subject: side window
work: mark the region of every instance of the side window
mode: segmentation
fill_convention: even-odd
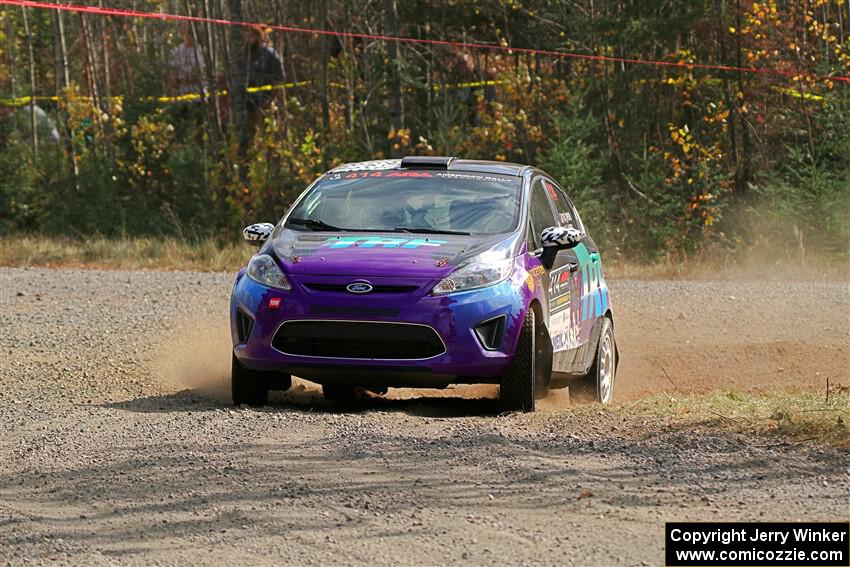
[[[537,250],[541,248],[540,236],[544,229],[556,225],[555,219],[546,190],[542,182],[538,179],[532,186],[529,208],[530,216],[530,227],[531,233],[529,236],[529,250]]]
[[[571,211],[572,211],[572,215],[575,221],[575,227],[583,232],[587,232],[585,228],[579,214],[577,210],[571,201],[569,203]]]
[[[556,209],[560,226],[571,228],[581,229],[580,222],[575,215],[575,212],[569,200],[566,196],[562,189],[545,179],[544,183],[551,197]]]

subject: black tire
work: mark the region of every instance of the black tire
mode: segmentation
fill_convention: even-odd
[[[616,375],[617,360],[616,359],[617,353],[612,324],[609,318],[603,317],[593,363],[587,375],[569,384],[569,394],[571,402],[584,403],[594,403],[610,404],[613,399],[613,391]],[[604,369],[606,365],[610,374],[610,379],[607,387],[605,386]],[[609,349],[608,356],[612,357],[609,363],[603,361],[605,349]],[[606,340],[610,341],[606,347]]]
[[[553,361],[553,348],[550,334],[545,324],[541,321],[535,321],[535,352],[536,350],[535,365],[536,369],[535,376],[535,399],[538,400],[544,399],[548,394],[552,375]]]
[[[333,384],[323,384],[322,387],[323,394],[326,399],[330,401],[353,401],[356,397],[356,392],[353,386]]]
[[[535,316],[533,310],[529,309],[523,322],[513,360],[507,371],[502,375],[500,383],[500,404],[503,412],[533,412],[535,408],[535,398],[540,394],[541,386],[537,386],[538,382],[545,383],[542,377],[538,375],[540,371],[538,361],[539,357],[535,351],[536,328],[535,323]]]
[[[266,405],[268,399],[269,383],[269,374],[265,372],[251,370],[242,366],[234,354],[232,357],[231,390],[233,404],[238,405],[245,404],[255,407]]]

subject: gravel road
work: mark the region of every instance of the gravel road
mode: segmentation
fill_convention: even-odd
[[[219,274],[1,269],[0,281],[0,563],[100,565],[127,564],[499,564],[662,565],[663,523],[669,520],[850,520],[848,452],[833,448],[782,442],[630,414],[623,405],[607,409],[570,407],[562,393],[551,396],[537,415],[497,416],[492,388],[464,387],[435,394],[404,390],[343,406],[321,402],[313,385],[300,382],[263,409],[229,408],[224,395],[229,358],[226,313],[232,276]],[[850,294],[847,284],[617,281],[611,286],[622,359],[616,398],[621,401],[662,390],[705,391],[716,388],[755,390],[778,387],[823,388],[825,381],[850,383]]]

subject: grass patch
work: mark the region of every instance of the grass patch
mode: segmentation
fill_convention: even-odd
[[[846,386],[832,386],[827,399],[826,392],[776,391],[757,393],[745,393],[734,391],[717,391],[701,395],[658,394],[621,406],[628,411],[670,417],[677,421],[681,421],[712,425],[724,429],[782,437],[798,441],[812,441],[850,448],[850,389]]]
[[[0,267],[64,267],[110,269],[168,271],[234,271],[243,266],[255,249],[247,243],[241,242],[222,244],[211,238],[192,242],[169,237],[149,238],[112,238],[96,237],[81,239],[24,235],[7,235],[0,238]]]

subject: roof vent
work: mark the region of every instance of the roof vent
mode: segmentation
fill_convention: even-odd
[[[456,158],[452,157],[426,156],[406,156],[401,161],[401,168],[435,169],[445,170],[449,169],[449,165]]]

